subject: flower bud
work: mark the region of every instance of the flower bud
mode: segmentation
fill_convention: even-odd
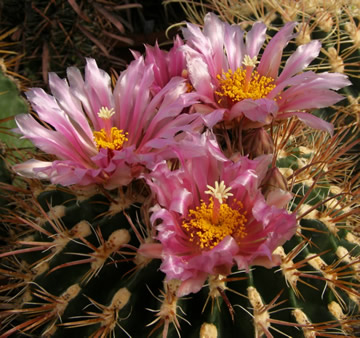
[[[264,128],[255,128],[257,129],[252,129],[244,131],[243,137],[242,144],[244,155],[249,155],[249,159],[255,158],[258,156],[266,154],[272,154],[274,151],[274,144],[272,139],[270,135],[266,132]]]
[[[284,191],[288,191],[287,182],[285,178],[277,167],[273,167],[269,169],[268,169],[267,173],[262,181],[262,192],[265,197],[267,197],[268,196],[270,192],[280,189]]]

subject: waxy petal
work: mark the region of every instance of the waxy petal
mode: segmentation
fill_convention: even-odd
[[[318,55],[320,51],[321,47],[321,43],[317,40],[313,40],[307,44],[299,46],[296,50],[288,59],[283,70],[280,75],[276,81],[277,84],[289,78],[302,70],[308,66]]]
[[[296,25],[296,22],[289,22],[272,38],[266,47],[262,56],[258,67],[258,71],[261,75],[277,79],[278,75],[279,68],[281,61],[283,50],[290,40],[294,37],[293,30]]]
[[[264,23],[260,22],[256,22],[252,27],[250,31],[247,33],[246,38],[246,54],[251,58],[258,56],[260,50],[263,45],[266,38],[266,26]]]
[[[225,25],[224,42],[224,46],[226,53],[228,64],[228,68],[232,69],[236,69],[242,67],[242,61],[246,53],[245,45],[243,40],[244,32],[238,25]]]
[[[320,118],[315,116],[315,115],[304,112],[291,112],[293,113],[288,113],[278,114],[280,119],[285,118],[283,119],[288,118],[293,116],[297,116],[300,120],[310,127],[316,129],[322,130],[328,132],[332,137],[334,129],[334,128],[333,124],[326,121]]]
[[[277,110],[278,112],[278,107],[275,101],[264,98],[264,99],[253,100],[251,99],[246,99],[235,104],[231,109],[228,119],[231,120],[237,117],[242,115],[246,116],[249,120],[259,122],[266,124],[270,123],[272,117],[276,116]]]

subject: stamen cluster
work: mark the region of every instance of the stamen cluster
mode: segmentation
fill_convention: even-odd
[[[218,211],[218,219],[216,224],[213,223],[213,216],[214,202],[211,196],[208,203],[202,201],[200,205],[194,209],[190,209],[188,215],[188,219],[183,221],[182,226],[183,228],[190,236],[189,240],[201,249],[211,249],[217,245],[227,236],[232,236],[239,239],[246,237],[246,230],[245,225],[247,221],[246,216],[246,211],[240,212],[244,205],[235,199],[230,207],[226,202],[221,204]]]
[[[123,146],[123,145],[128,139],[127,137],[128,133],[123,131],[121,128],[120,131],[117,127],[112,127],[109,134],[103,128],[99,131],[94,131],[93,133],[94,135],[94,139],[96,143],[98,151],[101,148],[115,150],[121,150]]]
[[[245,99],[251,99],[255,100],[265,98],[276,86],[272,77],[261,76],[256,70],[253,70],[251,76],[249,80],[247,80],[247,74],[248,70],[241,67],[235,70],[235,72],[231,69],[221,75],[217,75],[217,79],[219,80],[219,90],[215,91],[216,94],[221,97],[227,97],[233,102],[238,102]],[[220,98],[219,102],[220,104],[221,100]]]

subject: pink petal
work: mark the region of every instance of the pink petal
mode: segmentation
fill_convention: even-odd
[[[214,68],[210,67],[211,74],[220,74],[224,68],[223,60],[224,56],[223,48],[224,42],[225,27],[225,23],[220,20],[214,13],[206,13],[204,20],[204,25],[203,34],[208,37],[212,48],[212,53],[211,60]]]
[[[196,90],[196,92],[203,96],[208,97],[212,102],[214,98],[214,88],[212,84],[212,79],[209,71],[208,66],[201,57],[197,56],[194,54],[187,53],[186,58],[186,62],[190,81],[192,85]]]
[[[160,243],[142,243],[138,249],[137,251],[138,253],[139,254],[143,256],[156,259],[157,258],[161,258],[162,256],[162,249],[163,251],[162,244]]]
[[[293,116],[297,116],[300,120],[310,127],[316,129],[327,131],[331,136],[333,135],[334,125],[312,114],[304,112],[289,112],[291,113],[286,113],[280,114],[276,117],[280,119],[288,118]]]
[[[246,54],[250,56],[252,58],[255,56],[257,56],[260,50],[263,45],[266,38],[266,26],[264,23],[260,22],[256,22],[252,27],[250,31],[247,33],[246,38]]]
[[[260,122],[267,124],[271,121],[272,117],[276,115],[278,108],[277,104],[274,100],[270,100],[265,98],[261,99],[255,100],[250,99],[246,99],[237,103],[231,108],[230,113],[228,118],[230,120],[239,116],[244,115],[250,120]]]
[[[283,50],[290,40],[294,37],[293,30],[296,25],[296,22],[288,22],[270,41],[266,47],[262,56],[258,67],[258,71],[260,75],[274,78],[275,79],[277,78],[280,65],[282,57]]]
[[[319,108],[327,107],[336,103],[344,99],[345,97],[337,93],[330,90],[325,89],[311,88],[307,88],[304,86],[297,89],[293,88],[290,95],[290,90],[283,93],[281,98],[282,99],[278,100],[279,110],[283,112],[290,111]]]
[[[299,46],[296,50],[288,59],[283,70],[282,71],[280,77],[276,81],[277,84],[289,78],[295,74],[299,72],[308,66],[311,62],[313,60],[317,57],[321,48],[321,44],[318,40],[314,40],[306,44]]]
[[[74,152],[74,148],[72,144],[62,135],[55,131],[46,128],[40,125],[32,116],[28,114],[24,115],[18,115],[14,118],[18,126],[18,130],[27,138],[32,141],[35,145],[45,152],[58,156],[58,158],[69,159],[82,163],[86,166],[87,164],[81,156],[76,152]]]
[[[102,126],[103,120],[96,115],[102,107],[113,108],[114,106],[114,101],[112,95],[111,84],[111,80],[109,75],[103,70],[99,69],[94,59],[87,58],[86,60],[87,62],[85,68],[85,86],[84,88],[95,118],[99,121],[99,126]]]
[[[51,167],[52,162],[39,161],[39,160],[32,159],[23,163],[17,164],[13,166],[13,168],[19,175],[32,178],[45,179],[45,180],[49,179],[48,175],[45,174],[40,171],[36,171],[33,169],[37,169],[41,170],[42,169]]]
[[[196,277],[198,278],[193,278],[183,281],[177,291],[177,297],[182,297],[187,295],[191,293],[196,293],[200,291],[204,284],[207,278],[207,274],[199,274],[201,275]]]
[[[306,94],[306,90],[319,89],[328,89],[337,90],[349,85],[351,85],[351,83],[346,75],[338,73],[315,73],[311,71],[299,74],[287,79],[282,82],[277,83],[276,88],[274,89],[268,94],[267,98],[272,99],[274,98],[282,91],[287,87],[291,87],[284,91],[281,95],[283,99],[287,96],[291,96],[293,92],[302,91]]]
[[[278,189],[270,192],[267,196],[266,201],[268,205],[272,205],[277,207],[278,208],[282,208],[286,207],[287,203],[291,200],[293,196],[292,195],[290,192],[279,189]]]
[[[241,67],[243,58],[246,53],[243,38],[244,33],[242,29],[237,25],[225,25],[224,46],[226,52],[228,64],[228,68],[235,70]]]
[[[75,67],[68,67],[67,70],[67,76],[70,86],[71,93],[80,101],[87,116],[91,122],[95,130],[100,130],[101,126],[96,112],[93,111],[88,97],[85,88],[85,83],[82,77],[81,73],[79,69]]]
[[[209,70],[209,74],[216,79],[216,75],[221,73],[225,67],[223,53],[224,25],[217,17],[214,13],[209,13],[204,17],[205,25],[203,33],[198,26],[188,23],[187,24],[187,28],[182,29],[184,37],[187,41],[186,45],[203,56]],[[214,28],[218,30],[217,32]]]
[[[135,142],[135,135],[138,130],[132,130],[130,134],[129,129],[130,122],[134,120],[137,122],[146,123],[146,121],[142,115],[143,111],[139,106],[146,107],[150,102],[150,88],[145,88],[143,92],[139,92],[139,82],[143,81],[143,85],[152,83],[154,78],[152,70],[153,65],[146,66],[142,57],[131,62],[127,69],[121,73],[114,90],[114,94],[116,117],[114,121],[115,126],[128,132],[129,143],[131,144]],[[135,106],[139,107],[134,111]]]
[[[76,122],[73,124],[68,115],[61,109],[53,96],[49,95],[41,88],[34,88],[26,93],[28,99],[31,103],[34,109],[38,114],[41,120],[45,121],[52,126],[69,142],[79,155],[85,159],[92,155],[96,152],[96,149],[91,132],[90,136],[84,134],[83,130]]]
[[[68,84],[64,78],[63,80],[58,77],[56,73],[49,73],[49,84],[51,91],[56,99],[61,108],[72,118],[72,124],[77,125],[84,131],[88,138],[92,139],[93,135],[90,127],[82,108],[81,103],[72,93]]]

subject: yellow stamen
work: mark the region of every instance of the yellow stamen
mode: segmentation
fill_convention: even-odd
[[[219,80],[219,90],[215,92],[219,97],[226,97],[235,103],[245,99],[260,99],[265,97],[277,86],[273,83],[274,79],[270,77],[262,76],[255,70],[253,70],[253,66],[254,60],[249,58],[249,60],[243,60],[246,64],[245,68],[239,68],[234,72],[230,69],[225,73],[217,75],[217,79]],[[223,100],[220,98],[219,103]]]
[[[214,204],[213,198],[211,196],[208,204],[202,201],[200,206],[196,207],[196,210],[190,209],[189,211],[187,220],[183,221],[182,226],[185,231],[189,234],[189,240],[202,249],[211,249],[220,243],[228,235],[232,236],[235,240],[239,240],[243,238],[247,235],[245,225],[247,221],[246,216],[246,211],[241,212],[240,210],[243,206],[241,202],[234,199],[230,207],[226,202],[219,205],[218,219],[215,225],[212,220]]]
[[[114,150],[118,150],[122,149],[123,145],[129,139],[126,137],[128,133],[118,129],[119,128],[113,127],[112,127],[109,134],[104,130],[106,129],[102,129],[99,131],[94,131],[93,133],[94,137],[98,150],[101,148]]]
[[[115,127],[111,127],[111,123],[110,119],[115,113],[114,108],[108,109],[107,107],[103,107],[98,111],[98,116],[103,120],[104,126],[100,131],[93,131],[94,140],[97,146],[98,151],[101,148],[115,150],[121,150],[124,143],[129,139],[127,137],[128,133]]]

